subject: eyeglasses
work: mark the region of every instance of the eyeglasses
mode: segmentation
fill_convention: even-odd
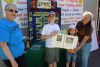
[[[5,9],[10,11],[8,12],[13,12],[18,13],[18,11],[16,10],[11,9]]]

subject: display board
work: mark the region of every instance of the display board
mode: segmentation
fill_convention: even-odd
[[[50,11],[54,11],[56,14],[57,18],[55,22],[59,24],[60,26],[61,21],[60,23],[61,17],[61,8],[57,8],[57,2],[56,1],[52,1],[52,0],[51,1],[39,0],[27,0],[28,4],[28,19],[29,25],[28,23],[29,29],[29,33],[30,43],[35,42],[37,40],[41,40],[41,31],[45,23],[46,25],[48,22],[48,15]]]
[[[43,9],[33,8],[32,10],[28,12],[29,16],[28,20],[29,24],[29,33],[30,41],[33,42],[36,40],[41,40],[41,31],[44,25],[44,24],[48,24],[48,15],[50,11],[54,11],[56,14],[57,18],[55,22],[60,25],[61,16],[60,18],[61,13],[61,9],[60,8],[50,9]]]

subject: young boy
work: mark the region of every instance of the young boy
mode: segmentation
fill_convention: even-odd
[[[41,38],[47,41],[46,42],[45,48],[46,46],[45,55],[45,60],[47,61],[48,65],[48,67],[57,67],[57,63],[59,60],[59,49],[57,48],[52,48],[51,43],[51,38],[56,35],[56,34],[60,32],[60,28],[58,24],[55,23],[56,17],[56,15],[54,11],[50,11],[52,12],[49,12],[48,19],[48,24],[44,25],[44,26],[41,32],[42,35]]]

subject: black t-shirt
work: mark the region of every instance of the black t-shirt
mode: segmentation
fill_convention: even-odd
[[[77,35],[79,38],[79,43],[83,40],[84,36],[89,36],[91,37],[87,40],[86,44],[87,43],[92,41],[91,34],[92,36],[92,28],[90,24],[90,26],[88,25],[83,25],[82,21],[80,21],[79,23],[78,21],[76,28],[78,31]]]

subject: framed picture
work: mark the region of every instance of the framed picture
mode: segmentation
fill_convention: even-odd
[[[75,49],[77,46],[78,41],[78,37],[76,36],[67,35],[63,34],[57,34],[56,36],[52,37],[51,44],[53,48],[57,47],[58,48],[71,49]]]
[[[54,49],[55,47],[58,48],[63,48],[64,35],[62,34],[57,34],[56,36],[52,37],[51,44]]]
[[[65,35],[65,38],[63,46],[65,49],[75,49],[77,47],[78,41],[78,37],[77,36]]]

